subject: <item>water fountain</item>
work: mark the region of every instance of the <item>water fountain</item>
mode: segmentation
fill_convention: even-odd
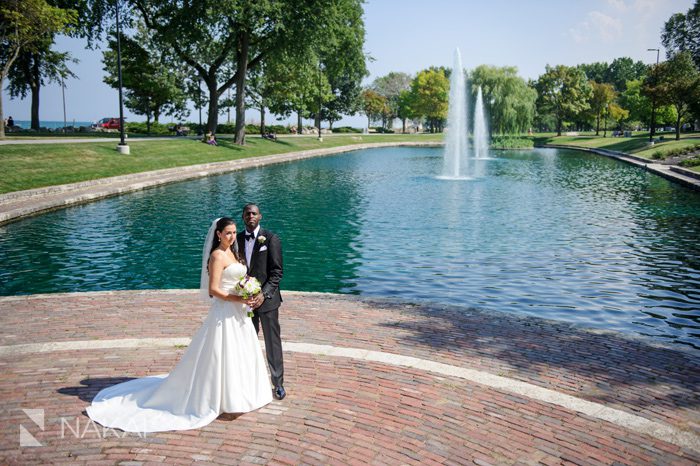
[[[459,49],[456,49],[454,55],[454,65],[451,73],[448,115],[448,125],[445,144],[444,163],[442,179],[467,179],[469,157],[469,151],[467,134],[466,85]]]
[[[488,151],[489,147],[488,134],[488,129],[484,109],[482,90],[479,85],[477,93],[477,97],[474,112],[474,130],[473,137],[475,159],[488,159]]]

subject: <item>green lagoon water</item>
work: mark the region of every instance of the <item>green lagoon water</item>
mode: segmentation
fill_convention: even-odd
[[[272,166],[165,186],[50,213],[0,227],[0,295],[131,289],[197,288],[202,244],[211,219],[225,214],[239,219],[242,205],[253,200],[261,206],[263,226],[278,233],[283,240],[285,271],[282,287],[287,290],[345,293],[430,302],[537,316],[644,335],[700,348],[700,194],[637,168],[607,158],[570,150],[546,149],[492,152],[493,160],[481,161],[483,177],[468,181],[438,180],[442,165],[442,149],[396,148],[366,150]]]

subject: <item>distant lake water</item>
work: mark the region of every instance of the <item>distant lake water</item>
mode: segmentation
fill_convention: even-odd
[[[50,129],[61,129],[65,126],[63,121],[44,121],[40,120],[40,127],[44,127]],[[67,120],[65,124],[67,126],[79,127],[84,126],[89,127],[94,123],[87,121],[81,121]],[[31,128],[31,120],[14,120],[14,124],[24,129],[28,129]]]
[[[571,150],[494,151],[493,160],[483,161],[483,178],[469,181],[436,180],[442,168],[441,148],[393,148],[366,150],[255,169],[164,186],[30,218],[0,227],[0,295],[128,289],[197,288],[203,239],[211,219],[225,214],[239,219],[241,205],[252,200],[260,204],[264,217],[261,225],[278,233],[283,240],[285,269],[282,290],[329,292],[418,300],[542,317],[631,333],[700,348],[700,194],[640,169],[609,158]]]

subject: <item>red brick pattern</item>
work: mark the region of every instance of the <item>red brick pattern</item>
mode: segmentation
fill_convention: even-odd
[[[228,464],[699,464],[700,454],[580,413],[479,385],[472,382],[413,369],[346,358],[285,352],[287,398],[253,413],[236,416],[225,415],[207,427],[193,431],[150,434],[144,438],[91,425],[83,410],[99,389],[129,378],[167,372],[182,354],[182,348],[137,348],[73,350],[0,357],[3,378],[0,382],[0,463],[179,464],[205,462]],[[697,386],[700,372],[695,353],[660,347],[611,333],[593,333],[565,324],[503,314],[328,295],[287,293],[281,314],[284,341],[324,344],[400,354],[488,372],[556,390],[697,433],[700,429]],[[192,290],[93,293],[0,298],[0,345],[130,338],[190,337],[207,311]],[[45,446],[19,448],[20,424]],[[21,409],[45,409],[43,431]]]

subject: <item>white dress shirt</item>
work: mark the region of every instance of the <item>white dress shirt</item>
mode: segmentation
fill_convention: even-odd
[[[247,264],[250,269],[252,253],[254,249],[255,243],[255,239],[256,241],[260,228],[259,224],[253,232],[254,238],[245,238],[245,253]],[[244,234],[248,235],[249,233],[246,229]]]

